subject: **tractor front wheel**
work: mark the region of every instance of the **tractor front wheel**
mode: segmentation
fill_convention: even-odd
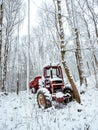
[[[42,88],[38,90],[37,97],[38,106],[41,108],[45,108],[44,109],[51,107],[52,105],[51,95],[47,89],[43,88]]]
[[[72,101],[73,99],[73,92],[70,88],[66,88],[64,89],[64,93],[66,96],[65,97],[65,101],[63,102],[67,103]]]

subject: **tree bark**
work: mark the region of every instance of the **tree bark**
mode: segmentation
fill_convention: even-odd
[[[70,73],[69,69],[65,60],[65,47],[64,34],[62,21],[61,10],[61,0],[57,0],[58,15],[58,20],[59,28],[60,34],[59,32],[60,36],[61,48],[61,57],[63,66],[68,79],[70,84],[71,84],[72,90],[73,88],[74,97],[78,103],[81,103],[80,95],[79,94],[73,79]]]
[[[83,68],[83,62],[82,57],[80,44],[79,39],[78,29],[76,28],[75,28],[76,42],[76,53],[75,51],[77,65],[78,72],[79,74],[80,84],[81,86],[84,82],[85,86],[87,86],[86,76],[85,78]]]
[[[94,49],[94,45],[91,39],[91,35],[90,32],[87,21],[86,20],[84,16],[83,15],[83,20],[84,20],[87,31],[88,39],[89,37],[89,42],[91,46],[92,47],[90,52],[92,53],[92,58],[93,56],[92,60],[92,64],[94,72],[95,79],[96,83],[96,87],[98,88],[98,75],[97,77],[98,69],[98,63],[96,55]],[[90,73],[90,70],[89,71]]]
[[[5,48],[4,60],[3,65],[3,72],[2,85],[2,91],[5,92],[6,92],[6,82],[7,70],[7,66],[8,58],[9,46],[9,42],[8,38],[6,39]]]
[[[8,59],[9,57],[12,40],[14,39],[14,34],[13,32],[15,28],[15,24],[16,26],[18,22],[19,23],[21,21],[18,21],[18,12],[20,11],[21,5],[22,4],[20,0],[16,1],[18,0],[13,0],[15,1],[3,1],[4,10],[5,16],[5,24],[4,22],[5,26],[4,24],[5,28],[4,27],[5,31],[4,29],[5,33],[4,31],[5,35],[5,39],[4,42],[5,40],[4,47],[3,61],[2,68],[3,71],[2,74],[3,72],[2,76],[3,74],[2,83],[3,83],[2,90],[6,92],[6,87],[8,86],[7,81],[7,76],[9,64],[8,61],[9,63],[9,59]]]
[[[29,94],[29,87],[30,73],[30,0],[28,0],[28,39],[27,52],[27,94]]]
[[[98,43],[98,28],[97,23],[98,25],[97,20],[97,15],[95,15],[95,13],[93,9],[93,8],[90,7],[88,0],[86,0],[86,3],[89,10],[92,16],[93,24],[94,22],[95,33],[97,41],[97,45]],[[96,16],[96,17],[95,18],[95,16]]]
[[[1,57],[2,53],[1,50],[2,52],[2,27],[3,15],[3,3],[1,3],[0,6],[0,87],[2,84],[2,68],[1,61],[2,57],[1,59],[2,55]]]

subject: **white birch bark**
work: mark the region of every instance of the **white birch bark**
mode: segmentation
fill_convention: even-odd
[[[29,71],[30,67],[30,0],[28,0],[28,37],[27,50],[27,92],[29,95],[29,83],[30,77],[29,79],[30,75],[29,77],[30,73],[30,69]]]
[[[71,84],[72,90],[73,88],[74,97],[78,103],[81,103],[80,95],[79,94],[73,79],[70,73],[69,67],[68,67],[66,62],[65,59],[65,52],[66,54],[65,45],[65,41],[63,27],[62,19],[61,10],[61,0],[57,0],[58,14],[58,23],[59,25],[58,26],[60,34],[60,38],[61,50],[61,57],[63,66],[68,79],[70,84]]]
[[[3,15],[3,3],[0,3],[0,88],[1,90],[1,86],[2,82],[1,84],[2,80],[2,67],[1,63],[2,55],[2,29]]]
[[[76,48],[75,57],[76,55],[76,61],[78,73],[80,82],[80,85],[85,84],[86,87],[87,85],[87,83],[83,68],[84,68],[83,65],[83,61],[81,51],[81,47],[79,37],[78,25],[77,22],[78,24],[77,19],[76,8],[74,7],[74,3],[75,1],[74,0],[68,1],[70,0],[66,0],[67,9],[70,19],[70,23],[72,30],[72,34],[76,35],[75,36],[75,40],[74,41]],[[69,8],[69,4],[71,4],[70,6]]]

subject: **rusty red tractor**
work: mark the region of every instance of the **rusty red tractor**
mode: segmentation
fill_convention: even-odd
[[[48,108],[52,106],[52,101],[56,101],[56,102],[65,104],[73,100],[73,92],[72,88],[64,85],[64,80],[61,66],[59,65],[48,65],[43,68],[43,76],[38,76],[33,79],[35,80],[33,80],[29,83],[29,87],[30,87],[32,93],[36,94],[37,92],[37,98],[38,106],[42,108]]]

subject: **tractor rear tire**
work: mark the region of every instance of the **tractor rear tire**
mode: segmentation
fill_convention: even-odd
[[[46,109],[50,107],[52,107],[52,102],[51,95],[47,89],[46,88],[42,88],[38,90],[37,97],[37,102],[39,107],[42,108]]]

